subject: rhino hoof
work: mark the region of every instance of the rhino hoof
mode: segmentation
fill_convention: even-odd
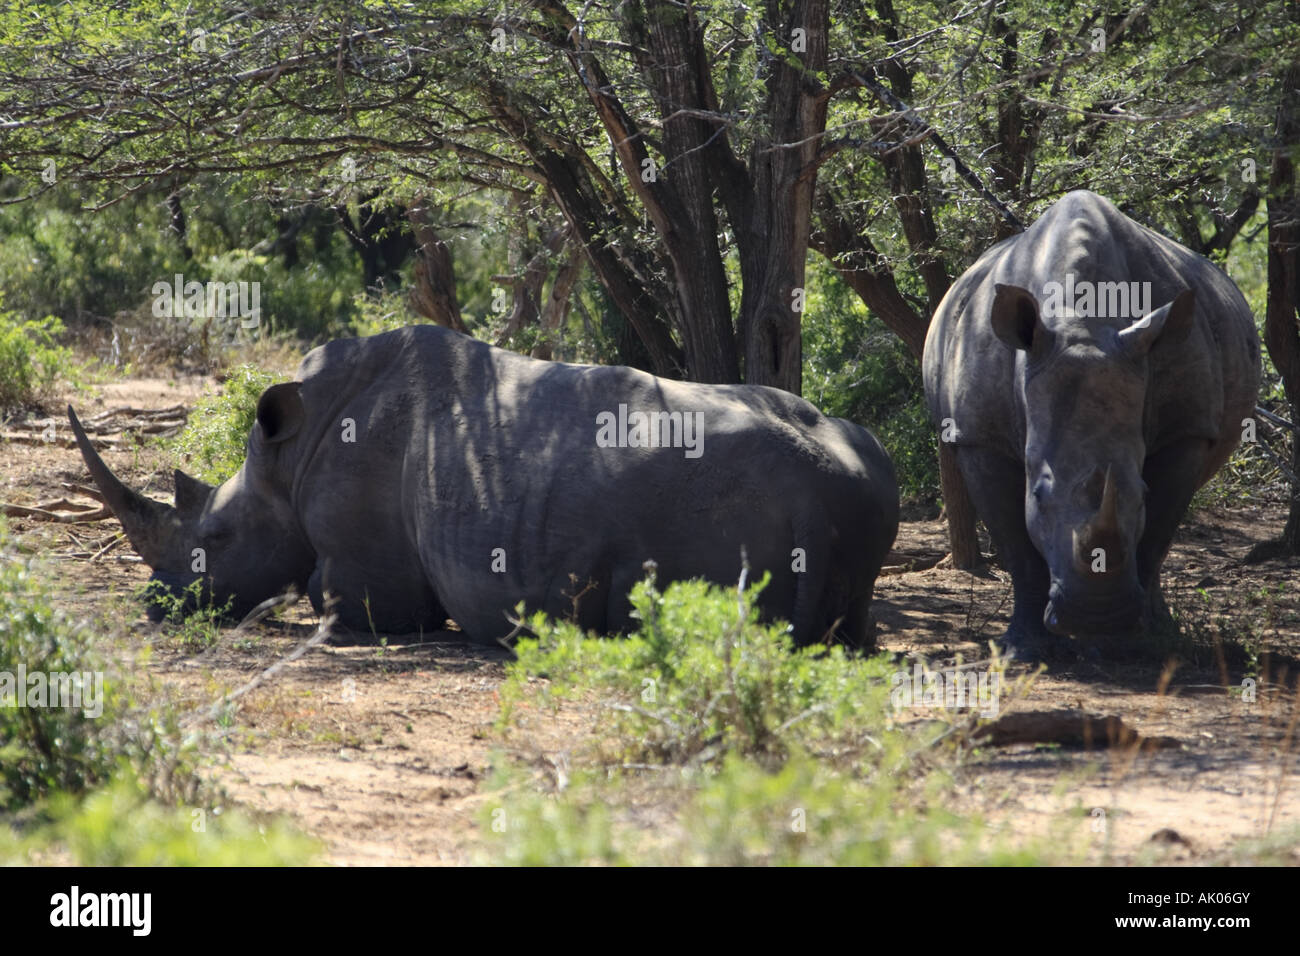
[[[1039,663],[1056,656],[1060,651],[1061,639],[1048,633],[1028,633],[1013,626],[1006,631],[999,642],[1000,647],[1008,660],[1026,663]]]

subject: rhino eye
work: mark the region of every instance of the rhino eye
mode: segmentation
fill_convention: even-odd
[[[219,526],[206,530],[202,536],[205,542],[210,546],[226,544],[231,538],[233,533],[231,528],[227,526]]]
[[[1104,490],[1105,474],[1097,468],[1089,477],[1083,487],[1083,493],[1086,503],[1094,509],[1100,507]]]

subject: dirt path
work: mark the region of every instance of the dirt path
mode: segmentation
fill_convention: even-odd
[[[958,778],[961,806],[1015,832],[1047,833],[1071,809],[1090,860],[1222,862],[1236,844],[1300,822],[1300,751],[1292,693],[1300,668],[1300,560],[1277,560],[1246,568],[1240,560],[1252,544],[1277,532],[1284,515],[1278,506],[1254,506],[1198,513],[1185,526],[1165,568],[1168,596],[1196,634],[1229,638],[1222,656],[1207,642],[1203,659],[1168,672],[1149,661],[1060,664],[1038,678],[1017,709],[1078,709],[1119,717],[1143,734],[1174,737],[1180,746],[1148,753],[1026,744],[981,750]],[[248,695],[227,738],[229,763],[221,778],[235,798],[257,809],[286,812],[327,844],[329,861],[342,865],[466,863],[474,858],[479,814],[497,740],[492,730],[506,654],[498,649],[467,645],[448,632],[424,643],[319,648],[288,667],[282,676]],[[944,664],[981,657],[1005,624],[1010,605],[1010,581],[997,569],[972,575],[939,567],[881,577],[875,606],[883,649]],[[128,646],[150,644],[152,674],[195,708],[248,680],[309,636],[315,623],[305,602],[284,620],[204,650],[185,648],[137,620]],[[50,559],[69,611],[88,617],[147,578],[147,570],[122,546],[95,561],[85,558],[117,530],[116,521],[66,526],[16,518],[9,525],[22,545]],[[66,494],[60,483],[86,480],[77,451],[57,445],[0,445],[0,501],[24,505]],[[103,389],[106,403],[164,405],[192,401],[203,382],[137,382]],[[158,451],[109,451],[105,460],[136,486],[170,492],[169,463]],[[935,520],[905,521],[895,548],[925,563],[943,554],[943,526]],[[1253,704],[1224,689],[1239,686],[1251,653],[1261,662]],[[560,716],[553,731],[555,748],[564,750],[577,726]]]

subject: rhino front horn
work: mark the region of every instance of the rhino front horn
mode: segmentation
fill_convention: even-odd
[[[1105,475],[1104,488],[1095,526],[1099,533],[1117,534],[1119,529],[1117,502],[1117,485],[1112,475],[1112,467],[1108,466]]]
[[[108,505],[120,521],[127,536],[137,553],[153,568],[164,563],[178,523],[175,511],[172,507],[135,492],[120,481],[104,463],[87,436],[70,404],[68,410],[69,420],[85,464]]]

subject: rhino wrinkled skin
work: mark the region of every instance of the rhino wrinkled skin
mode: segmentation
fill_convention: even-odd
[[[1130,220],[1102,196],[1078,190],[1060,199],[1029,229],[990,248],[949,290],[930,324],[922,363],[927,402],[942,439],[951,442],[971,499],[1013,581],[1015,610],[1003,642],[1019,656],[1032,657],[1052,651],[1062,635],[1105,640],[1168,622],[1168,612],[1160,593],[1159,570],[1193,494],[1228,460],[1257,401],[1261,355],[1253,315],[1235,284],[1209,260]]]
[[[305,590],[320,613],[323,588],[336,598],[339,621],[356,632],[436,631],[450,616],[470,638],[493,639],[512,630],[505,614],[519,604],[567,618],[579,591],[577,622],[601,633],[630,628],[628,592],[653,559],[659,583],[696,577],[735,586],[745,547],[753,581],[768,570],[773,577],[760,602],[765,614],[790,620],[796,642],[807,645],[828,635],[860,647],[873,643],[868,610],[875,578],[897,532],[898,490],[890,458],[866,428],[825,416],[795,395],[764,387],[690,384],[660,379],[630,368],[568,365],[529,359],[436,326],[415,326],[367,338],[332,341],[306,355],[294,383],[272,386],[261,396],[245,462],[237,474],[215,489],[177,470],[174,507],[130,491],[104,466],[68,408],[83,457],[138,552],[174,593],[199,578],[217,606],[232,598],[235,618],[289,587]],[[692,447],[632,447],[645,441],[620,421],[597,440],[603,422],[659,411],[677,412],[699,428]],[[193,571],[201,548],[205,574]]]

